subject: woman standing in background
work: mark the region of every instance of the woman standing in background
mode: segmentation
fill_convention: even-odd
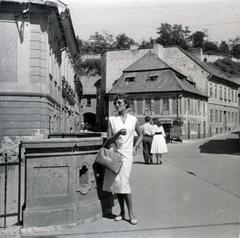
[[[162,164],[162,155],[163,153],[167,153],[168,151],[165,138],[166,137],[164,129],[159,119],[155,118],[153,121],[154,124],[153,129],[154,136],[153,137],[151,148],[151,152],[156,158],[156,163],[158,164]]]

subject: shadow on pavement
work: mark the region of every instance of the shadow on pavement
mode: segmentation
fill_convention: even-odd
[[[234,131],[236,132],[231,132],[231,134],[240,135],[240,131]]]
[[[211,140],[199,146],[200,152],[201,153],[205,153],[224,154],[231,154],[240,155],[240,146],[239,141],[240,140],[231,138],[232,139],[218,140]]]
[[[145,165],[145,162],[141,161],[134,161],[133,164],[141,164]]]

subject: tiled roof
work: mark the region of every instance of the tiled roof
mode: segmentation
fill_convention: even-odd
[[[228,77],[222,72],[214,66],[214,65],[207,62],[203,62],[190,53],[179,47],[177,48],[179,49],[190,58],[199,65],[205,70],[209,73],[216,77],[221,78],[227,81],[234,83],[236,83],[236,81],[231,78]]]
[[[96,87],[94,85],[101,77],[101,76],[97,74],[95,75],[82,75],[80,76],[80,80],[82,84],[83,91],[83,95],[87,95],[88,94],[92,95],[96,95]]]
[[[123,72],[142,71],[150,70],[163,69],[170,68],[169,66],[158,57],[150,51],[147,53],[142,57],[124,70]]]
[[[185,91],[200,95],[205,96],[202,92],[195,87],[185,79],[181,79],[176,76],[175,72],[171,69],[165,69],[161,70],[143,71],[136,72],[132,72],[128,73],[128,72],[123,73],[121,77],[117,80],[113,87],[109,92],[109,94],[126,93],[136,93],[159,92],[168,92]],[[124,80],[129,77],[134,77],[134,82],[129,82]],[[155,76],[157,77],[155,81],[150,81],[147,79],[151,76]]]
[[[235,78],[231,78],[231,80],[238,84],[240,87],[240,78],[234,77]]]

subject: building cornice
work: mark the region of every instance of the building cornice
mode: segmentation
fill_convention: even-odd
[[[25,92],[16,92],[12,91],[10,92],[4,91],[0,91],[0,96],[8,96],[15,97],[13,96],[28,97],[41,97],[39,98],[44,97],[48,99],[48,100],[54,104],[55,104],[59,107],[61,106],[59,102],[57,101],[52,97],[48,94],[43,93],[39,93]]]

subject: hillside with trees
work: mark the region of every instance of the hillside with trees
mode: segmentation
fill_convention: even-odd
[[[115,37],[111,34],[104,32],[102,33],[96,32],[92,35],[91,35],[87,41],[85,41],[77,37],[77,41],[79,46],[81,56],[82,55],[93,55],[97,54],[101,55],[107,51],[120,50],[125,50],[129,49],[132,44],[137,44],[139,49],[150,49],[155,42],[163,45],[164,46],[179,46],[184,49],[187,50],[200,47],[203,49],[203,53],[208,54],[224,56],[229,57],[234,57],[240,59],[240,37],[237,36],[233,39],[229,39],[228,42],[222,41],[219,43],[208,40],[208,36],[205,32],[199,31],[191,33],[191,32],[188,26],[183,27],[183,26],[179,24],[174,24],[162,23],[157,29],[157,33],[158,35],[156,39],[150,38],[147,40],[142,40],[141,44],[134,42],[136,41],[123,33],[119,34]],[[90,72],[94,71],[99,74],[101,73],[101,66],[100,59],[80,59],[79,64],[79,70],[81,74],[87,74]],[[239,72],[237,63],[229,65],[229,61],[224,60],[222,61],[217,61],[215,65],[221,68],[226,71],[229,75],[240,75]]]

